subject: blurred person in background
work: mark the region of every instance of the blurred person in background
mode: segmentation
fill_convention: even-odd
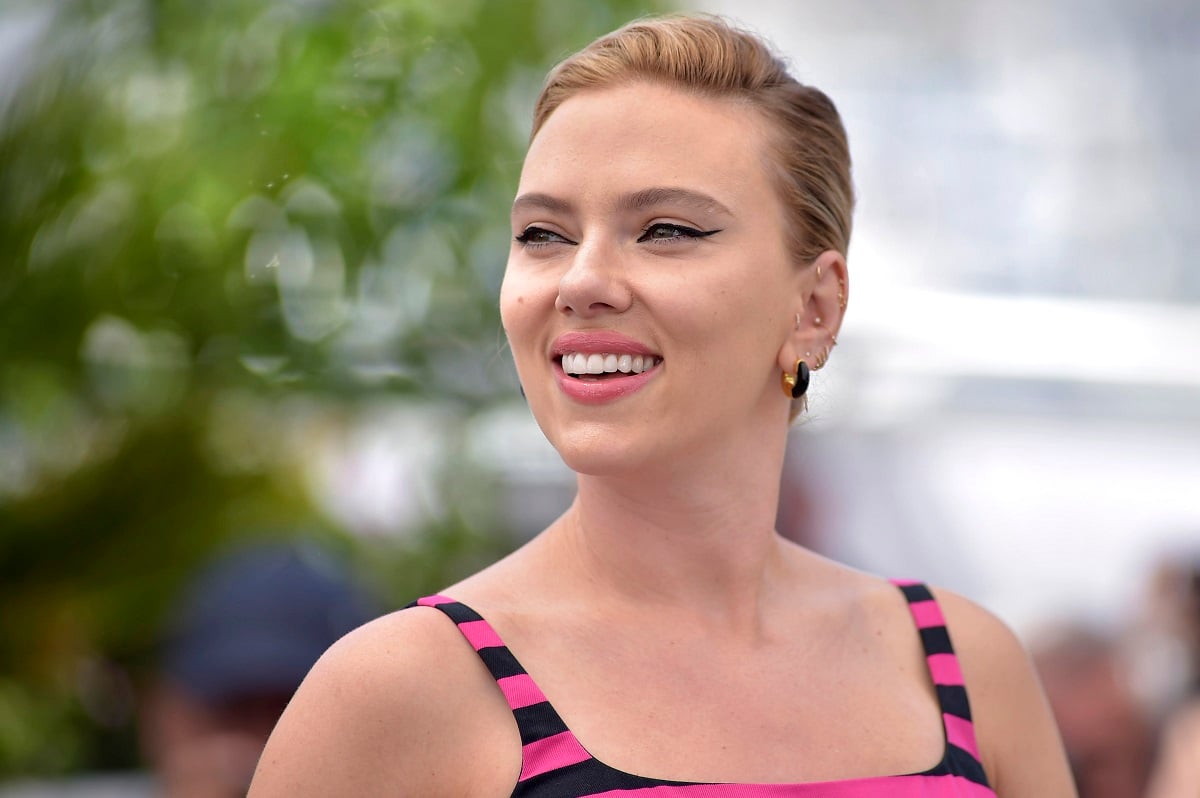
[[[1148,780],[1155,742],[1153,724],[1149,713],[1134,691],[1119,640],[1080,624],[1049,627],[1036,636],[1029,646],[1058,724],[1081,798],[1142,798]]]
[[[512,213],[513,240],[501,294],[501,314],[523,389],[542,431],[577,475],[577,496],[564,515],[518,551],[476,575],[349,635],[321,659],[284,713],[260,761],[250,795],[540,796],[941,796],[1065,798],[1076,794],[1046,700],[1022,646],[994,616],[951,592],[854,571],[783,539],[774,527],[789,422],[802,410],[809,375],[826,364],[840,327],[849,289],[846,262],[853,197],[847,141],[838,113],[824,93],[798,82],[758,38],[708,16],[643,19],[600,39],[555,68],[542,91]]]
[[[376,616],[374,603],[339,562],[313,544],[265,543],[234,549],[215,558],[187,587],[169,617],[158,675],[144,697],[139,726],[142,751],[156,776],[162,794],[171,798],[219,798],[244,795],[268,735],[297,687],[319,655],[345,633]]]
[[[1150,613],[1145,624],[1154,630],[1147,637],[1161,641],[1159,647],[1179,653],[1176,657],[1159,657],[1166,662],[1178,662],[1177,666],[1168,670],[1162,738],[1147,798],[1182,798],[1200,795],[1200,553],[1164,557],[1151,582]]]
[[[1147,798],[1189,798],[1200,794],[1200,700],[1193,700],[1181,708],[1171,716],[1164,731],[1149,790],[1146,794]]]

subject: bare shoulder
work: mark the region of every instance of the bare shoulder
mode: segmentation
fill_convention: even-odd
[[[417,607],[388,615],[351,632],[328,650],[311,670],[276,726],[260,760],[250,792],[253,798],[276,796],[389,794],[431,796],[491,793],[490,784],[502,785],[509,778],[505,772],[506,725],[486,721],[505,718],[508,709],[486,670],[452,623],[437,610]],[[465,743],[481,753],[473,768],[462,768],[460,755]]]
[[[1001,798],[1026,798],[1076,795],[1061,741],[1048,704],[1030,659],[1022,643],[1005,623],[986,609],[954,592],[934,587],[934,593],[946,619],[946,624],[961,666],[970,701],[977,739],[984,765],[995,790]]]

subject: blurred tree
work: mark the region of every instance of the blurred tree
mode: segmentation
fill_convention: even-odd
[[[400,548],[350,537],[316,505],[305,485],[314,429],[348,423],[362,406],[404,397],[437,402],[459,418],[513,391],[494,303],[510,238],[505,213],[519,168],[532,99],[548,64],[601,32],[653,7],[640,0],[564,3],[553,0],[213,0],[65,0],[10,6],[0,17],[0,32],[15,32],[0,89],[0,733],[0,775],[130,765],[133,750],[110,742],[132,723],[127,672],[151,651],[161,605],[200,557],[231,537],[317,530],[328,540],[371,561],[396,600],[437,586],[509,545],[503,533],[458,510],[434,511]],[[449,455],[437,477],[443,509],[468,504],[457,440],[446,440]]]

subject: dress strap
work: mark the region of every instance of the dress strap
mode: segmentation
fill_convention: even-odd
[[[942,714],[946,743],[969,753],[974,760],[979,761],[979,753],[967,693],[958,659],[953,649],[943,614],[933,594],[926,585],[918,581],[892,580],[906,598],[924,649],[929,672],[934,685]]]
[[[449,617],[476,652],[495,680],[514,715],[522,741],[522,767],[519,783],[556,769],[583,762],[592,758],[562,720],[540,689],[504,643],[491,625],[472,609],[446,596],[436,595],[419,599],[409,606],[433,607]]]

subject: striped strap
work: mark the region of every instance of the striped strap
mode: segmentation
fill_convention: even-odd
[[[905,596],[923,645],[930,675],[934,684],[941,709],[947,743],[968,752],[975,760],[979,760],[979,752],[962,672],[952,646],[944,617],[931,591],[922,582],[893,580]]]
[[[488,622],[468,607],[447,597],[438,595],[419,599],[415,605],[436,608],[454,621],[460,631],[477,653],[496,681],[514,714],[522,740],[522,767],[519,783],[556,769],[592,759],[555,711],[540,689],[508,649]]]

